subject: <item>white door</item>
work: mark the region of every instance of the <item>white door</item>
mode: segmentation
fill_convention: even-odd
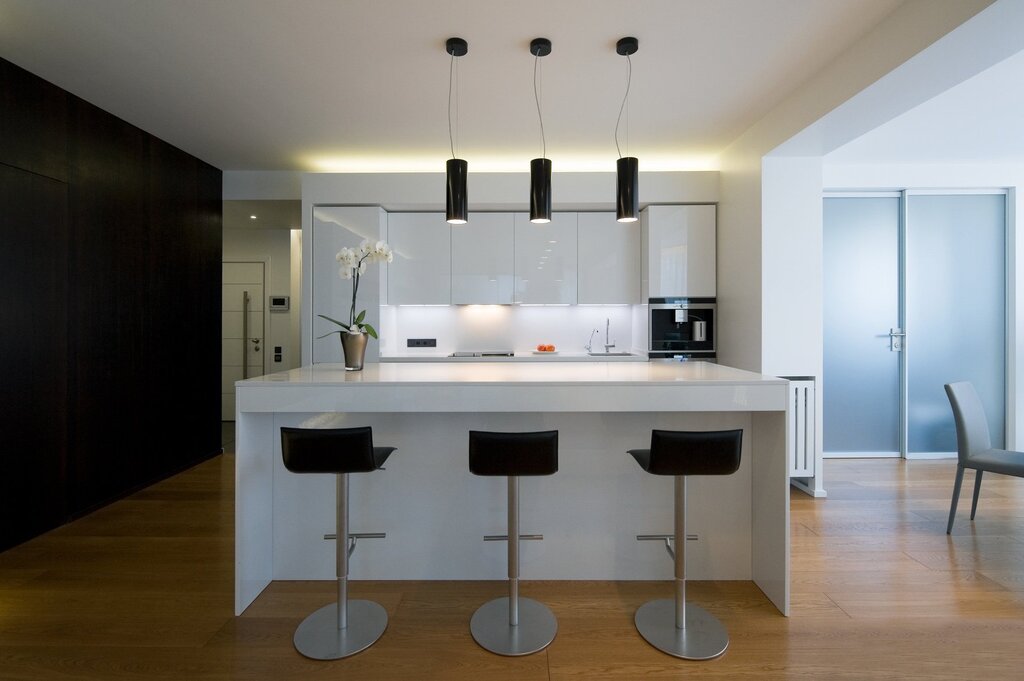
[[[235,421],[235,381],[266,374],[264,359],[266,353],[264,345],[265,330],[264,277],[264,262],[224,262],[222,284],[222,420]]]
[[[952,413],[942,385],[969,379],[980,392],[994,447],[1003,447],[1005,423],[1006,196],[1002,191],[978,191],[955,194],[910,190],[890,196],[833,196],[824,200],[824,448],[826,457],[899,456],[918,458],[953,456],[957,445]]]

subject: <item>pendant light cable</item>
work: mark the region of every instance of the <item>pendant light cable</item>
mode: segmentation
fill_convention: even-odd
[[[448,105],[448,127],[450,143],[451,153],[452,158],[456,158],[452,122],[452,100],[453,84],[455,68],[455,56],[453,53],[451,57],[449,82]]]
[[[542,146],[542,152],[541,157],[546,159],[546,139],[542,115],[538,85],[538,75],[540,59],[540,52],[535,53],[534,76],[534,89],[535,99],[540,127]]]
[[[628,68],[627,75],[627,85],[618,116],[615,131],[615,139],[616,147],[619,158],[622,158],[621,150],[619,145],[618,134],[620,124],[622,117],[623,111],[626,105],[629,93],[631,81],[631,62],[630,55],[626,54]]]

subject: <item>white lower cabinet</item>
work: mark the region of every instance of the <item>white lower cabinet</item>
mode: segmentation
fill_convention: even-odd
[[[451,226],[451,304],[512,304],[514,300],[514,213],[478,213],[473,214],[470,223]]]
[[[516,213],[514,217],[515,233],[515,302],[523,304],[575,304],[577,300],[577,213],[552,213],[552,222],[541,224],[530,223],[527,213]]]
[[[640,304],[641,272],[641,230],[637,223],[618,223],[614,212],[580,212],[578,216],[578,304]]]
[[[394,260],[388,267],[388,303],[392,305],[446,305],[451,303],[452,261],[450,225],[446,222],[444,213],[388,213],[388,241],[394,253]]]

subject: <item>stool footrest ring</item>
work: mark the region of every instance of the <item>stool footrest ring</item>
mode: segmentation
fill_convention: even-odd
[[[358,539],[382,539],[386,538],[386,533],[349,533],[349,542],[347,554],[350,557],[355,550]],[[323,536],[324,540],[336,540],[338,536],[334,533],[330,533]]]
[[[636,535],[636,540],[641,541],[664,541],[666,550],[670,557],[675,560],[675,552],[673,547],[674,539],[674,534],[645,534],[643,535]],[[698,541],[698,535],[696,534],[687,534],[686,541]]]
[[[504,535],[485,535],[483,539],[485,541],[508,541],[508,534]],[[519,534],[519,540],[543,540],[543,534]]]

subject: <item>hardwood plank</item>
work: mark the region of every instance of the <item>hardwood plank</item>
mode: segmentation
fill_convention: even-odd
[[[1024,659],[1024,561],[1024,527],[1013,520],[1022,508],[996,503],[954,537],[944,535],[944,522],[907,520],[926,502],[940,510],[948,501],[951,462],[826,462],[828,480],[889,489],[891,499],[815,500],[798,493],[792,496],[794,529],[813,522],[818,532],[793,531],[792,618],[782,618],[751,582],[691,582],[688,596],[720,617],[731,634],[731,645],[723,658],[701,663],[676,660],[656,651],[639,637],[633,625],[633,610],[648,599],[671,596],[671,583],[523,581],[521,594],[546,602],[559,619],[559,635],[545,652],[524,658],[503,658],[479,649],[469,635],[468,622],[476,606],[505,592],[502,582],[354,582],[351,595],[380,601],[390,614],[389,628],[378,644],[353,658],[325,663],[305,659],[294,650],[291,637],[302,617],[334,597],[330,582],[274,582],[241,617],[232,617],[233,576],[232,457],[223,455],[0,555],[0,679],[177,679],[258,681],[321,678],[473,680],[794,679],[864,680],[949,679],[1020,680]],[[933,496],[901,495],[890,479],[906,479]],[[1005,499],[1024,498],[1024,486],[1004,480],[998,493]]]

